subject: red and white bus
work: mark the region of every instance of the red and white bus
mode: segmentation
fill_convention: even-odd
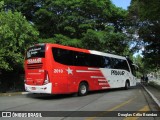
[[[25,90],[34,93],[60,94],[78,93],[80,95],[86,95],[88,91],[98,90],[123,87],[127,89],[131,86],[136,86],[135,71],[131,61],[127,60],[126,57],[110,54],[92,50],[88,50],[55,44],[45,43],[47,44],[37,44],[31,47],[26,51],[25,64]]]

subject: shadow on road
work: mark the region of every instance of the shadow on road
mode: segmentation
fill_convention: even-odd
[[[63,99],[68,98],[75,96],[72,94],[65,94],[57,95],[43,94],[37,94],[32,93],[25,95],[30,98],[39,99],[46,100],[50,100],[54,99],[52,100],[57,99],[55,100],[59,99]]]
[[[42,94],[30,93],[25,96],[31,98],[35,99],[50,100],[64,99],[78,97],[86,97],[84,96],[78,96],[76,93],[68,94],[52,95],[50,94]],[[109,92],[126,91],[126,90],[123,89],[125,88],[118,88],[114,89],[110,89],[104,90],[90,91],[87,95],[87,96],[99,94],[105,94]],[[131,87],[127,90],[132,90],[136,89],[140,87],[139,85],[138,85],[134,87]]]

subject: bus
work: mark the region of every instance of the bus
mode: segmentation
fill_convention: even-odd
[[[91,50],[83,49],[72,47],[56,44],[46,43],[41,44],[37,44],[28,48],[26,52],[24,65],[25,71],[25,90],[32,93],[60,94],[64,94],[77,93],[81,96],[86,95],[90,91],[101,90],[105,89],[118,88],[123,88],[127,89],[131,86],[136,86],[135,68],[131,60],[129,60],[125,57],[117,55]]]

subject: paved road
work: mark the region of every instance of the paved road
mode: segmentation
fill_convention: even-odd
[[[59,117],[39,118],[34,118],[32,119],[43,120],[76,120],[104,120],[108,119],[117,120],[129,120],[132,118],[132,120],[145,120],[146,118],[149,120],[158,120],[158,117],[138,117],[141,116],[140,111],[146,112],[149,111],[158,111],[158,107],[156,105],[153,101],[139,84],[137,86],[132,88],[128,90],[119,89],[109,90],[105,91],[93,92],[86,96],[81,97],[77,97],[72,95],[64,95],[52,96],[46,95],[44,96],[32,94],[25,95],[7,96],[1,96],[0,99],[0,111],[72,111],[68,113],[63,113],[68,115],[66,117],[62,116],[63,112],[59,112]],[[124,117],[117,117],[119,112],[119,115],[123,115],[123,111],[127,111],[125,113],[128,111],[131,111],[131,113],[135,112],[139,114],[137,117],[129,117],[130,118]],[[74,113],[74,111],[97,111],[95,112],[89,112],[87,113],[92,115],[91,116],[81,117],[80,117],[83,112],[81,112]],[[77,117],[69,117],[75,115],[73,114],[78,114]],[[10,119],[12,120],[13,118],[2,118],[5,119]],[[110,117],[104,117],[102,116],[112,116]],[[16,120],[22,118],[14,118]],[[88,112],[83,113],[85,114]],[[116,111],[118,112],[113,112]]]

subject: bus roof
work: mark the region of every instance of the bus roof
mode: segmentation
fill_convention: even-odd
[[[106,53],[94,50],[90,50],[91,53],[94,54],[104,56],[115,58],[121,59],[125,59],[126,61],[126,57],[121,56],[108,53]]]

